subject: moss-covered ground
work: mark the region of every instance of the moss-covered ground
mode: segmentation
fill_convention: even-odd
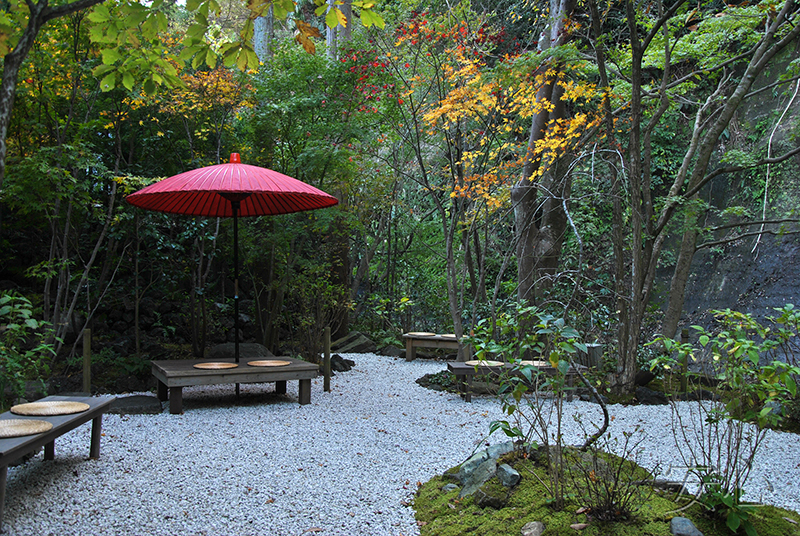
[[[670,536],[669,523],[672,517],[681,516],[689,518],[705,536],[729,536],[733,534],[722,520],[706,514],[698,504],[686,508],[688,501],[684,499],[674,500],[676,494],[662,491],[644,494],[647,498],[630,519],[613,522],[601,522],[591,519],[591,513],[577,513],[586,505],[574,490],[567,489],[565,507],[559,510],[553,508],[545,483],[549,481],[545,468],[526,458],[510,462],[522,476],[522,480],[511,492],[505,507],[500,509],[482,508],[474,503],[472,496],[459,500],[460,488],[448,492],[442,489],[446,484],[457,482],[454,478],[455,468],[441,476],[434,477],[420,488],[414,502],[416,516],[422,536],[458,536],[468,534],[484,536],[520,536],[522,527],[530,521],[541,521],[546,525],[544,536]],[[768,506],[755,508],[750,520],[760,536],[800,536],[800,515],[794,512]],[[579,531],[569,526],[584,523],[589,525]]]

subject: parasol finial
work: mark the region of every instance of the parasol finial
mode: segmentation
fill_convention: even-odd
[[[240,154],[238,153],[231,153],[229,163],[235,163],[239,164],[241,163]]]

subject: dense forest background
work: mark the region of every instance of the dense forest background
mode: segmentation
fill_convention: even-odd
[[[800,27],[796,2],[627,2],[550,4],[529,0],[460,2],[389,0],[379,3],[271,3],[210,3],[87,2],[47,18],[13,74],[11,58],[24,42],[22,31],[37,13],[16,2],[3,18],[4,90],[14,93],[0,111],[8,117],[0,200],[0,287],[6,324],[30,317],[29,332],[5,330],[5,386],[33,377],[78,370],[82,330],[91,329],[95,358],[107,371],[148,375],[149,359],[203,355],[211,345],[232,340],[232,221],[153,214],[127,205],[124,196],[161,178],[226,160],[235,151],[244,163],[268,167],[313,185],[339,198],[339,206],[315,212],[240,220],[242,340],[262,343],[275,353],[318,359],[324,326],[331,326],[335,336],[359,329],[384,344],[397,343],[405,330],[469,334],[480,322],[491,325],[527,303],[565,319],[589,341],[603,344],[615,387],[629,390],[636,372],[655,349],[645,343],[703,319],[710,307],[738,307],[764,316],[797,297],[797,219],[800,116]]]

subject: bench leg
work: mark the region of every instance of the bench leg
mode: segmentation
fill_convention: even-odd
[[[2,525],[4,510],[4,505],[6,488],[7,474],[7,466],[0,467],[0,531],[2,531]]]
[[[473,376],[471,375],[467,375],[466,378],[466,389],[464,398],[466,402],[471,402],[472,390],[472,386]]]
[[[416,352],[416,348],[413,344],[413,341],[410,339],[406,339],[406,361],[414,361]]]
[[[286,394],[287,390],[287,383],[284,379],[283,381],[276,381],[275,384],[275,393],[278,394]]]
[[[55,440],[54,440],[44,445],[44,460],[54,460],[55,446]]]
[[[167,400],[168,396],[168,389],[166,384],[157,379],[157,396],[159,401],[163,402]]]
[[[91,438],[90,445],[90,452],[89,457],[92,459],[98,459],[100,455],[100,447],[102,427],[102,414],[92,420]]]
[[[169,387],[169,396],[170,414],[178,414],[182,413],[182,387]]]
[[[309,404],[311,400],[311,379],[299,379],[299,404],[304,405]]]

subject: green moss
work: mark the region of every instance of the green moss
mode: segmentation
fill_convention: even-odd
[[[453,482],[452,476],[459,468],[451,468],[446,475],[434,477],[419,489],[414,505],[422,536],[457,536],[468,534],[487,536],[519,536],[524,525],[532,521],[541,521],[546,525],[546,536],[575,536],[576,531],[569,526],[575,523],[589,523],[588,527],[580,531],[580,536],[670,536],[669,522],[672,517],[683,516],[691,519],[705,536],[733,536],[723,521],[707,516],[697,504],[681,510],[687,502],[675,503],[672,493],[654,493],[630,521],[609,523],[592,522],[586,515],[576,513],[581,506],[579,497],[570,496],[564,509],[560,511],[552,509],[548,500],[550,494],[544,484],[548,479],[545,470],[528,459],[504,458],[504,462],[512,465],[523,476],[520,484],[513,489],[506,506],[499,510],[478,507],[471,497],[459,500],[459,489],[446,492],[442,490],[443,485]],[[767,506],[758,508],[750,518],[760,536],[800,536],[800,527],[783,518],[800,521],[800,515],[794,512]],[[501,486],[494,478],[487,486]]]

